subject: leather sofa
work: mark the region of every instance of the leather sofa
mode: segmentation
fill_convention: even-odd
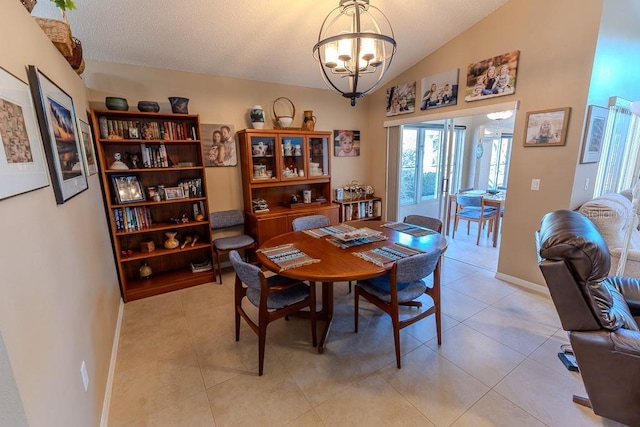
[[[605,241],[611,253],[611,274],[615,274],[625,242],[627,227],[632,226],[631,238],[625,266],[624,275],[632,277],[640,277],[640,232],[637,228],[637,223],[632,225],[629,220],[632,216],[632,205],[629,192],[610,193],[591,200],[583,204],[578,211],[592,221]]]
[[[640,278],[609,276],[610,256],[606,243],[592,222],[576,211],[562,210],[549,213],[543,217],[540,230],[535,233],[540,267],[558,313],[564,330],[568,331],[570,340],[591,406],[596,414],[632,426],[640,426],[640,327]]]

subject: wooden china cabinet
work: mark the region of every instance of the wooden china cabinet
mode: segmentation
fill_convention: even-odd
[[[271,237],[293,230],[291,224],[294,218],[315,214],[327,215],[332,225],[339,223],[339,207],[331,202],[331,172],[330,168],[331,148],[331,132],[273,129],[268,130],[246,129],[238,132],[242,173],[244,207],[247,215],[246,232],[256,238],[259,245]]]

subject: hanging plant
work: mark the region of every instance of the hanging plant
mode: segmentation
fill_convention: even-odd
[[[67,10],[72,10],[76,9],[75,5],[73,0],[51,0],[56,6],[58,8],[64,13]]]

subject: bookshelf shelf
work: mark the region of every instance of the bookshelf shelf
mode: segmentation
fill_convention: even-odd
[[[359,220],[378,220],[382,219],[381,214],[381,207],[382,199],[379,197],[374,196],[357,199],[341,200],[334,200],[334,203],[339,204],[340,222],[345,222]]]

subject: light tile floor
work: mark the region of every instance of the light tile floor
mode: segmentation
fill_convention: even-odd
[[[586,395],[578,374],[566,370],[555,354],[567,340],[549,296],[523,289],[494,278],[498,253],[486,238],[476,247],[473,228],[470,239],[461,231],[452,239],[443,264],[443,343],[437,346],[433,316],[401,331],[402,369],[396,369],[391,324],[388,317],[369,304],[361,302],[359,334],[353,333],[353,298],[344,282],[335,285],[335,317],[324,354],[319,354],[312,347],[308,320],[294,318],[276,321],[269,326],[264,376],[257,377],[257,338],[243,321],[240,342],[234,341],[233,288],[234,273],[230,270],[224,275],[224,285],[208,284],[125,304],[109,417],[109,426],[393,426],[616,426],[620,424],[595,416],[591,410],[572,403],[572,394]]]

